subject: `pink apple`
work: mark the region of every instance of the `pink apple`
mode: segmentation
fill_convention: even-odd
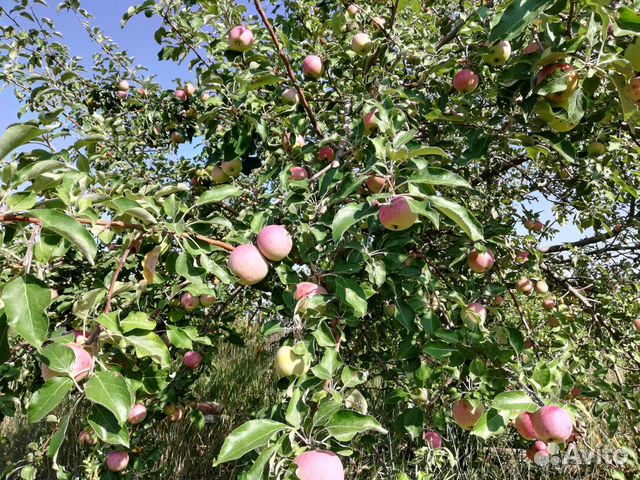
[[[522,54],[525,55],[529,55],[542,51],[542,46],[540,43],[536,42],[531,42],[523,49]]]
[[[434,431],[428,431],[423,433],[423,438],[425,441],[426,445],[433,449],[437,449],[442,447],[443,443],[442,438],[440,434]]]
[[[266,258],[273,261],[279,261],[283,259],[289,254],[292,249],[293,244],[291,235],[288,232],[285,227],[278,225],[270,225],[263,228],[258,234],[256,242],[259,249]]]
[[[532,461],[537,460],[542,457],[549,457],[550,455],[547,445],[543,441],[537,440],[526,452],[527,457]]]
[[[463,69],[455,74],[453,81],[453,85],[454,89],[458,92],[466,93],[470,93],[474,91],[477,87],[479,82],[479,78],[477,74],[470,69]]]
[[[188,96],[186,92],[182,89],[176,89],[174,94],[177,99],[184,102],[185,101],[188,99]]]
[[[372,25],[376,27],[382,29],[384,28],[386,24],[386,20],[384,18],[377,16],[376,16],[372,18]]]
[[[94,446],[96,445],[98,441],[96,437],[90,432],[86,430],[82,430],[84,431],[81,431],[78,437],[78,443],[81,445],[85,445]]]
[[[535,429],[533,423],[533,414],[526,412],[522,412],[516,419],[515,423],[516,429],[523,438],[527,440],[538,440],[538,434]]]
[[[295,301],[299,303],[298,307],[298,311],[303,314],[306,312],[308,304],[308,299],[316,295],[324,295],[328,294],[327,290],[323,287],[315,283],[309,282],[302,282],[297,285],[293,296]]]
[[[460,427],[466,430],[472,430],[475,425],[484,412],[484,407],[481,405],[475,407],[466,399],[460,399],[454,403],[452,410],[453,419]]]
[[[79,382],[87,377],[92,368],[94,363],[94,359],[91,354],[80,345],[73,343],[67,343],[62,346],[72,349],[75,355],[75,360],[72,367],[71,376],[77,382]],[[53,371],[44,363],[41,366],[41,371],[42,377],[45,382],[53,377],[67,376],[67,374]]]
[[[194,95],[196,91],[196,87],[192,84],[191,83],[187,83],[183,88],[183,91],[186,93],[187,97],[190,97]]]
[[[369,36],[365,33],[357,33],[352,39],[351,47],[354,52],[358,55],[363,56],[367,55],[371,51],[373,44]]]
[[[533,425],[541,440],[560,443],[566,441],[571,435],[573,431],[573,421],[567,412],[562,408],[555,406],[544,406],[532,415]]]
[[[335,151],[329,146],[323,146],[319,151],[319,160],[322,161],[331,162],[334,160],[335,156]]]
[[[324,68],[322,60],[319,56],[315,55],[308,55],[304,60],[302,66],[303,73],[305,77],[312,79],[318,79],[323,75]]]
[[[407,198],[403,196],[394,196],[391,200],[389,204],[381,206],[379,210],[379,218],[384,227],[390,230],[397,231],[408,229],[417,221],[418,215],[411,211]]]
[[[530,279],[526,278],[520,278],[516,283],[516,289],[521,293],[528,294],[532,293],[534,287],[533,284]]]
[[[251,244],[245,244],[237,247],[230,254],[228,260],[228,267],[239,279],[239,283],[243,285],[252,285],[261,281],[267,276],[269,268],[269,264],[260,252],[258,248]]]
[[[462,311],[461,316],[465,324],[468,328],[472,328],[485,323],[487,316],[487,311],[485,307],[480,303],[469,303],[466,309]]]
[[[309,176],[307,170],[303,167],[295,166],[290,168],[290,171],[292,179],[298,181],[306,179],[308,179]]]
[[[127,80],[121,80],[118,84],[118,90],[120,91],[127,92],[130,88],[130,86]]]
[[[516,254],[516,260],[515,258],[516,263],[521,264],[528,262],[529,254],[530,253],[521,251]]]
[[[126,469],[128,465],[129,461],[129,456],[127,452],[121,451],[111,451],[107,456],[106,463],[109,470],[113,472],[120,472]]]
[[[197,369],[200,365],[202,361],[202,355],[198,352],[193,351],[189,351],[185,353],[183,359],[183,363],[186,368],[193,370]]]
[[[244,26],[237,26],[232,28],[229,34],[228,39],[228,43],[229,49],[234,51],[241,52],[245,51],[251,47],[254,42],[254,37],[251,31],[248,27]]]
[[[364,133],[368,135],[374,132],[378,127],[376,114],[378,110],[373,110],[363,116]]]
[[[632,101],[637,103],[640,102],[640,76],[636,76],[630,80],[626,87],[625,91]]]
[[[285,90],[282,94],[281,98],[283,103],[287,105],[295,105],[299,102],[299,97],[296,89],[292,87]]]
[[[501,295],[497,295],[496,297],[495,295],[493,302],[495,306],[500,306],[504,304],[505,298]]]
[[[367,179],[366,183],[369,190],[373,193],[377,193],[381,192],[385,185],[386,185],[387,181],[385,177],[377,176],[371,173]]]
[[[202,103],[205,103],[210,99],[211,95],[207,92],[203,92],[200,98],[200,99]]]
[[[185,310],[190,311],[194,310],[199,307],[199,297],[195,296],[188,292],[184,292],[181,297],[180,302],[182,306]]]
[[[358,6],[354,4],[350,4],[347,9],[348,14],[351,16],[355,16],[360,10]]]
[[[549,298],[544,300],[543,299],[542,305],[545,310],[550,311],[554,309],[556,305],[556,303],[553,298]]]
[[[147,410],[145,406],[141,404],[134,404],[129,414],[127,421],[133,425],[138,424],[144,421],[147,415]]]
[[[296,456],[293,462],[297,466],[296,475],[301,480],[344,480],[344,469],[340,458],[334,453],[330,451],[318,450],[313,451],[308,451]]]
[[[474,249],[468,257],[468,265],[470,269],[474,272],[479,273],[483,273],[491,269],[495,261],[493,251],[489,250],[484,252],[480,252]]]
[[[118,90],[117,92],[116,90],[116,96],[121,99],[123,99],[127,98],[129,92],[125,91]]]

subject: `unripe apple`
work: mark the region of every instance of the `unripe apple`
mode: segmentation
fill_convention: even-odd
[[[304,76],[310,79],[318,79],[323,75],[324,68],[322,60],[319,56],[315,55],[308,55],[304,60],[302,65],[302,69]]]
[[[254,42],[254,37],[251,31],[248,27],[244,26],[237,26],[232,28],[228,36],[228,43],[229,49],[234,51],[241,52],[245,51],[251,47]]]
[[[298,312],[304,314],[307,309],[308,299],[315,295],[324,295],[328,294],[327,290],[323,287],[317,284],[310,282],[302,282],[297,285],[293,296],[295,301],[299,303],[298,308]]]
[[[571,418],[565,410],[556,406],[544,406],[534,413],[532,417],[534,427],[539,436],[540,440],[554,442],[564,442],[570,437],[573,430],[573,423]]]
[[[458,92],[466,93],[470,93],[474,91],[477,87],[479,82],[479,77],[473,70],[469,69],[463,69],[455,74],[453,81],[453,85],[454,89]]]
[[[310,362],[306,361],[303,355],[299,355],[295,353],[293,347],[289,346],[282,346],[277,352],[275,358],[275,370],[280,377],[300,376],[306,373],[310,367]]]
[[[549,289],[549,287],[545,280],[538,280],[535,285],[535,289],[536,293],[540,294],[544,294],[548,293]]]
[[[634,326],[637,332],[640,332],[640,317],[634,320]]]
[[[533,292],[533,290],[534,286],[530,279],[526,278],[522,278],[516,282],[516,289],[520,292],[525,294],[529,294]]]
[[[331,162],[334,160],[335,156],[335,151],[329,146],[323,146],[319,151],[319,160],[322,161]]]
[[[176,407],[175,405],[169,405],[164,408],[164,413],[168,416],[170,421],[173,422],[177,422],[181,420],[183,418],[184,414],[184,409],[180,407]]]
[[[204,307],[209,307],[215,303],[216,299],[217,298],[213,295],[209,294],[204,294],[200,295],[199,300],[200,304]]]
[[[377,176],[371,173],[368,178],[366,183],[368,188],[370,192],[374,193],[378,193],[382,191],[387,181],[385,177]]]
[[[222,171],[229,177],[235,177],[239,175],[242,171],[243,165],[241,159],[234,159],[226,162],[222,162],[221,167]]]
[[[479,273],[483,273],[491,269],[494,264],[495,260],[494,256],[493,251],[489,250],[482,252],[478,252],[477,250],[473,250],[469,256],[467,262],[470,269],[474,272]]]
[[[356,15],[359,11],[360,10],[358,6],[354,4],[350,4],[347,9],[348,14],[353,17],[353,16],[357,16]]]
[[[538,434],[535,429],[533,423],[533,415],[528,412],[522,412],[516,419],[515,423],[516,429],[523,438],[527,440],[538,440]]]
[[[540,85],[551,75],[556,71],[560,71],[566,73],[566,89],[562,91],[551,93],[545,96],[547,99],[553,102],[561,102],[569,98],[578,90],[580,78],[578,72],[574,66],[564,63],[555,63],[557,64],[546,65],[536,76],[534,82],[536,86]]]
[[[127,98],[129,92],[125,91],[118,90],[117,92],[116,90],[116,95],[119,99],[123,99]]]
[[[466,399],[460,399],[454,403],[452,410],[453,419],[460,427],[466,430],[472,430],[475,425],[484,412],[484,407],[481,405],[475,407]]]
[[[501,41],[490,47],[491,48],[490,52],[482,55],[483,61],[489,65],[497,66],[501,66],[505,64],[509,58],[511,54],[511,44],[507,41]]]
[[[251,244],[245,244],[237,247],[230,253],[228,260],[228,267],[235,276],[239,278],[239,283],[243,285],[252,285],[261,281],[267,276],[269,268],[269,264],[260,252],[258,248]]]
[[[363,116],[363,120],[364,130],[365,134],[369,135],[375,131],[378,127],[376,114],[378,110],[373,110]]]
[[[544,229],[544,223],[538,220],[534,222],[534,224],[532,230],[539,233],[543,231]]]
[[[171,141],[177,144],[181,144],[185,142],[185,138],[184,137],[181,133],[177,131],[173,131],[171,134]]]
[[[541,44],[537,42],[531,42],[523,49],[522,54],[525,55],[529,55],[542,51],[543,49]]]
[[[498,296],[494,297],[493,304],[496,306],[500,306],[504,304],[505,298],[501,295],[496,295]]]
[[[344,480],[344,469],[339,457],[331,451],[317,450],[305,452],[297,456],[292,462],[297,465],[296,475],[301,480]]]
[[[541,457],[549,457],[550,455],[547,445],[543,441],[537,440],[526,452],[527,457],[532,461],[540,461]]]
[[[187,97],[189,97],[193,96],[196,92],[196,88],[192,83],[188,83],[183,87],[183,91],[186,93]]]
[[[215,184],[219,184],[223,183],[229,179],[229,178],[225,172],[224,174],[224,172],[220,166],[214,166],[210,173],[211,179],[214,183]]]
[[[75,360],[72,366],[70,375],[77,382],[84,380],[89,375],[94,363],[94,359],[91,354],[80,345],[73,343],[67,343],[62,345],[73,350],[75,356]],[[41,371],[42,377],[45,382],[53,377],[58,377],[67,376],[67,374],[54,371],[49,368],[46,364],[42,363],[41,366]]]
[[[367,55],[371,51],[373,44],[369,36],[365,33],[358,33],[353,36],[351,46],[352,50],[358,55],[363,56]]]
[[[186,92],[182,89],[176,89],[174,94],[177,99],[184,102],[185,101],[188,99],[188,96]]]
[[[601,155],[605,153],[606,151],[606,147],[603,143],[596,141],[592,142],[590,142],[587,147],[587,151],[588,155],[596,157]]]
[[[121,451],[111,451],[107,456],[106,463],[109,470],[113,472],[119,472],[123,471],[127,468],[129,461],[129,456],[127,452]]]
[[[86,430],[82,430],[84,431],[81,431],[78,437],[78,443],[81,445],[85,445],[94,446],[96,445],[98,441],[96,437],[90,432]]]
[[[295,166],[290,168],[290,171],[292,179],[298,181],[306,179],[308,179],[309,176],[307,170],[303,167]]]
[[[395,315],[396,309],[396,305],[392,303],[385,305],[384,310],[384,314],[389,317],[394,317]]]
[[[184,292],[181,297],[180,302],[182,306],[185,310],[190,311],[194,310],[199,307],[199,297],[195,296],[188,292]]]
[[[384,227],[390,230],[399,231],[410,228],[418,219],[418,215],[412,212],[406,197],[402,196],[396,196],[391,199],[389,204],[381,206],[379,210],[379,217],[380,221]]]
[[[147,410],[145,406],[141,404],[134,404],[129,414],[127,419],[128,423],[133,425],[138,424],[144,421],[147,415]]]
[[[193,108],[189,108],[184,114],[185,118],[193,120],[193,119],[197,118],[198,114],[197,110],[196,109],[192,107]]]
[[[383,18],[378,16],[374,16],[372,19],[372,22],[373,26],[381,29],[385,29],[384,28],[386,24],[386,20]]]
[[[121,80],[118,84],[118,90],[124,92],[125,92],[129,91],[130,87],[130,86],[127,80]]]
[[[560,326],[560,322],[558,318],[554,316],[550,316],[547,320],[547,323],[549,327],[555,328]]]
[[[526,229],[531,230],[533,229],[535,224],[535,220],[533,219],[527,219],[526,221],[525,219],[524,225]]]
[[[551,298],[546,298],[548,299],[543,300],[542,305],[545,310],[550,311],[554,309],[556,305],[556,304],[555,300]]]
[[[461,316],[464,323],[468,328],[475,328],[476,326],[483,325],[487,317],[487,310],[482,304],[478,303],[469,303],[466,308],[462,312]]]
[[[298,103],[299,99],[298,93],[294,87],[286,89],[282,94],[281,97],[282,102],[287,105],[295,105]]]
[[[437,449],[441,448],[443,443],[442,438],[440,434],[434,431],[427,431],[423,433],[423,438],[427,446],[433,449]]]
[[[293,244],[291,235],[288,232],[285,227],[278,225],[270,225],[263,228],[259,233],[256,240],[256,243],[263,256],[272,261],[279,261],[283,259],[289,254],[292,249]]]
[[[202,355],[198,352],[193,351],[189,351],[184,354],[183,361],[184,366],[189,369],[194,370],[198,368],[202,362]]]
[[[626,87],[625,91],[632,101],[636,102],[636,103],[640,102],[640,75],[631,79]]]
[[[529,257],[529,254],[530,253],[521,251],[516,254],[515,262],[518,264],[522,264],[527,262]]]
[[[207,92],[203,92],[200,98],[200,99],[202,103],[205,103],[210,99],[211,95]]]

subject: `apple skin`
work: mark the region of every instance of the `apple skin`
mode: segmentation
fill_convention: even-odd
[[[310,367],[310,363],[304,360],[304,356],[302,356],[295,354],[292,346],[282,346],[277,352],[275,358],[275,370],[280,377],[300,376],[306,373]]]
[[[298,311],[302,314],[306,313],[308,303],[307,299],[315,295],[324,295],[328,294],[327,290],[323,287],[319,285],[312,282],[302,282],[297,285],[293,296],[295,301],[299,303],[298,307]]]
[[[538,220],[534,222],[534,224],[532,230],[538,233],[542,232],[544,229],[544,223]]]
[[[432,431],[427,431],[423,433],[423,438],[427,446],[433,449],[438,449],[442,447],[443,443],[442,437],[438,432]]]
[[[516,255],[515,262],[518,264],[523,264],[527,262],[529,257],[529,253],[527,252],[518,252]]]
[[[167,405],[164,409],[164,413],[168,416],[170,421],[175,423],[179,421],[183,418],[184,414],[184,409],[181,407],[177,407],[174,405]]]
[[[189,351],[184,354],[183,361],[184,366],[190,370],[194,370],[198,368],[202,362],[202,355],[198,352],[193,351]]]
[[[322,60],[319,56],[315,55],[308,55],[304,60],[302,66],[302,70],[305,77],[316,80],[322,76],[324,70],[324,66]]]
[[[350,4],[347,9],[347,13],[351,16],[356,16],[360,9],[357,5],[353,4]]]
[[[535,289],[536,293],[543,294],[545,294],[549,292],[549,287],[547,283],[543,280],[539,280],[541,281],[537,281],[535,285]]]
[[[495,306],[500,306],[504,304],[505,300],[505,299],[502,295],[498,295],[494,298],[493,302]]]
[[[531,230],[533,229],[535,224],[535,220],[533,219],[527,219],[526,221],[525,219],[524,225],[527,230]]]
[[[467,399],[460,399],[454,403],[452,410],[452,415],[454,420],[459,426],[465,430],[472,430],[478,420],[484,412],[484,407],[481,405],[476,408],[475,409]]]
[[[199,298],[200,305],[204,307],[208,307],[212,306],[215,302],[217,298],[213,295],[207,294],[201,294]]]
[[[241,159],[234,159],[226,162],[222,162],[221,167],[222,171],[229,177],[237,177],[242,171],[243,165]]]
[[[522,278],[516,282],[516,289],[521,293],[527,294],[527,295],[532,293],[534,288],[533,284],[530,279],[526,278]]]
[[[77,383],[83,380],[89,375],[94,363],[94,358],[83,346],[73,343],[64,344],[64,346],[72,349],[75,355],[75,360],[72,368],[71,375]],[[67,376],[67,374],[53,371],[44,363],[41,366],[41,371],[42,377],[45,382],[53,377],[58,377]]]
[[[123,99],[127,98],[129,92],[125,91],[118,90],[117,92],[116,90],[116,96],[121,99]]]
[[[358,55],[365,56],[372,50],[373,44],[369,36],[365,33],[357,33],[352,39],[351,46],[352,50]]]
[[[538,440],[538,434],[533,424],[533,414],[528,412],[523,412],[519,414],[515,421],[515,426],[517,431],[524,439],[529,440]]]
[[[269,264],[260,252],[258,248],[251,244],[245,244],[237,247],[230,253],[228,260],[228,267],[235,276],[239,278],[239,283],[243,285],[253,285],[263,280],[267,276],[269,268]]]
[[[292,238],[284,226],[278,225],[270,225],[263,228],[259,233],[256,240],[256,243],[263,256],[272,261],[279,261],[288,256],[293,246]]]
[[[120,472],[124,471],[127,467],[129,462],[129,453],[122,451],[111,451],[107,456],[106,463],[109,470],[113,472]]]
[[[202,103],[205,103],[210,99],[211,95],[207,92],[203,92],[200,98],[200,99]]]
[[[526,452],[527,457],[532,461],[536,461],[536,458],[545,457],[549,457],[550,455],[547,445],[543,441],[537,440]]]
[[[550,311],[554,309],[556,305],[556,302],[552,299],[544,299],[542,305],[545,310]]]
[[[636,318],[634,321],[634,326],[636,330],[636,331],[640,333],[640,318]]]
[[[281,100],[284,104],[289,105],[297,105],[299,101],[299,97],[297,92],[295,88],[292,87],[287,89],[283,92],[281,96]]]
[[[489,65],[497,66],[501,66],[505,64],[509,58],[511,54],[511,44],[507,41],[500,41],[491,47],[491,52],[482,55],[484,62]]]
[[[188,292],[186,292],[181,295],[180,302],[183,308],[188,311],[192,311],[199,307],[199,297],[195,296]]]
[[[595,141],[594,142],[590,142],[587,147],[587,151],[588,155],[593,157],[597,157],[605,153],[606,151],[606,147],[603,143]]]
[[[484,273],[491,269],[495,262],[495,259],[493,251],[489,250],[485,252],[479,252],[475,250],[471,252],[468,258],[468,265],[471,270],[476,273]]]
[[[171,139],[173,143],[177,144],[181,144],[185,142],[185,138],[184,137],[181,133],[177,131],[173,131],[171,134]]]
[[[228,175],[224,172],[220,166],[214,166],[212,170],[211,171],[210,177],[214,184],[220,184],[225,182],[229,179]]]
[[[128,416],[127,421],[130,424],[134,425],[138,424],[142,422],[146,419],[147,414],[147,410],[145,406],[141,404],[134,404]]]
[[[127,80],[121,80],[118,84],[118,90],[124,92],[128,92],[130,88],[130,86]]]
[[[174,94],[177,99],[184,102],[185,101],[188,99],[188,96],[186,92],[182,89],[177,89]]]
[[[625,89],[625,91],[632,101],[636,103],[640,102],[640,76],[636,76],[630,80]]]
[[[556,442],[561,443],[566,441],[571,435],[573,431],[573,423],[571,418],[565,410],[556,406],[544,406],[534,413],[532,417],[533,425],[539,436],[540,440],[547,442]]]
[[[523,49],[522,54],[525,55],[531,55],[535,53],[542,52],[543,48],[541,44],[537,42],[531,42]]]
[[[334,453],[330,451],[316,450],[305,452],[297,456],[292,462],[298,466],[296,474],[300,480],[344,480],[344,469],[340,458]]]
[[[383,18],[378,16],[374,16],[372,19],[372,22],[373,26],[381,29],[385,29],[384,28],[386,24],[386,20]]]
[[[252,46],[254,42],[254,38],[253,34],[249,28],[245,26],[240,25],[235,27],[230,30],[228,37],[228,45],[230,50],[238,52],[243,52],[247,50]]]
[[[385,186],[387,182],[386,177],[377,176],[373,174],[368,176],[366,184],[370,192],[374,193],[378,193],[382,191]]]
[[[187,97],[192,97],[196,92],[196,88],[192,83],[188,83],[183,87],[183,91],[186,93]]]
[[[363,116],[363,120],[364,130],[365,134],[369,135],[375,131],[376,131],[378,127],[377,120],[376,116],[377,110],[373,110]]]
[[[464,323],[467,328],[474,328],[479,325],[483,325],[486,320],[487,316],[487,311],[483,304],[477,303],[469,303],[467,307],[461,314],[462,319]]]
[[[303,167],[295,166],[290,168],[291,178],[294,180],[298,181],[306,179],[310,178],[309,177],[307,170]]]
[[[86,430],[82,430],[84,431],[81,431],[78,437],[78,443],[81,445],[85,445],[94,446],[96,445],[98,441],[96,437],[90,432]]]
[[[580,79],[577,69],[572,65],[564,63],[555,63],[557,64],[546,65],[536,76],[534,82],[536,86],[542,84],[548,76],[559,70],[566,73],[566,89],[563,91],[551,93],[545,96],[549,101],[558,103],[568,99],[579,89]]]
[[[319,160],[321,161],[332,162],[335,158],[335,152],[333,148],[329,146],[323,146],[319,151]]]
[[[470,93],[474,91],[477,87],[479,82],[479,77],[473,70],[469,69],[463,69],[458,71],[454,77],[452,83],[454,88],[457,92],[466,93]]]
[[[394,196],[388,205],[382,205],[379,210],[379,219],[383,226],[389,230],[400,231],[410,228],[418,219],[418,215],[411,211],[406,197],[402,196]]]

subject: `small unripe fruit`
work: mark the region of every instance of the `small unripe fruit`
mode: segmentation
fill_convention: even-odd
[[[470,303],[465,310],[464,309],[461,315],[464,323],[468,328],[473,328],[484,323],[487,317],[487,310],[482,304],[478,303]]]
[[[562,91],[547,94],[546,98],[553,102],[561,102],[571,97],[578,89],[580,80],[579,75],[575,67],[569,64],[563,63],[558,63],[545,66],[536,76],[534,82],[536,86],[540,85],[551,75],[558,70],[566,74],[566,89]]]
[[[183,87],[183,91],[186,93],[187,97],[189,97],[193,96],[196,92],[196,88],[193,84],[189,83],[188,83]]]
[[[193,119],[197,118],[198,114],[197,110],[193,107],[189,109],[184,113],[185,118],[193,120]]]
[[[295,105],[299,102],[299,97],[297,92],[295,88],[287,88],[282,94],[281,99],[284,104],[289,105]]]
[[[493,303],[494,303],[495,306],[500,306],[504,304],[505,298],[501,295],[497,295],[494,299]]]
[[[529,440],[538,440],[538,434],[535,429],[533,423],[533,415],[528,412],[523,412],[516,418],[515,425],[518,432],[524,439]]]
[[[540,294],[544,294],[548,293],[549,289],[549,288],[548,284],[543,280],[541,280],[536,282],[535,287],[535,291]]]
[[[111,451],[107,456],[106,463],[109,470],[113,472],[119,472],[123,471],[127,468],[129,461],[129,456],[127,452],[121,451]]]
[[[479,273],[483,273],[491,269],[494,264],[495,260],[493,252],[490,249],[485,252],[479,252],[475,250],[471,252],[468,258],[468,265],[470,269],[474,272]]]
[[[460,427],[466,430],[472,430],[475,425],[484,412],[484,407],[481,405],[474,407],[467,399],[460,399],[454,403],[452,410],[453,419]]]
[[[193,351],[189,351],[185,353],[183,359],[183,363],[186,368],[193,370],[198,368],[202,362],[202,355],[198,352]]]
[[[215,296],[208,294],[201,294],[199,298],[200,304],[204,307],[209,307],[214,304],[216,299]]]
[[[542,305],[544,309],[550,311],[554,309],[556,305],[556,303],[553,299],[549,298],[544,300],[543,301]]]
[[[306,179],[308,179],[309,176],[307,170],[303,167],[296,166],[290,168],[290,171],[292,179],[298,181]]]
[[[352,39],[351,47],[354,52],[358,55],[363,56],[367,55],[371,51],[373,44],[369,36],[365,33],[357,33]]]
[[[177,131],[173,131],[171,134],[171,141],[177,144],[181,144],[185,142],[185,138],[184,137],[181,133]]]
[[[529,55],[542,51],[543,49],[541,44],[537,42],[531,42],[523,49],[522,54],[525,55]]]
[[[291,235],[288,232],[285,227],[278,225],[270,225],[263,228],[257,236],[256,243],[262,254],[268,259],[274,261],[279,261],[283,259],[289,254],[292,249],[293,244]]]
[[[376,115],[377,111],[373,110],[363,116],[364,133],[368,135],[374,132],[378,127]]]
[[[454,89],[458,92],[466,93],[470,93],[474,91],[477,87],[479,82],[479,78],[477,74],[473,71],[469,69],[463,69],[455,74],[453,81],[453,85]]]
[[[318,79],[322,76],[324,69],[322,60],[319,56],[315,55],[309,55],[303,60],[302,68],[304,76],[310,79]]]
[[[516,289],[521,293],[528,294],[532,293],[534,287],[533,284],[530,279],[526,278],[522,278],[516,282]]]
[[[195,296],[188,292],[184,292],[181,297],[180,302],[182,306],[185,310],[190,311],[194,310],[199,307],[199,297]]]
[[[130,86],[127,80],[121,80],[118,84],[118,90],[123,92],[127,92],[130,88]]]
[[[78,441],[80,445],[85,445],[94,446],[96,445],[98,441],[96,437],[90,432],[86,430],[83,430],[79,435],[78,437]]]
[[[501,66],[505,64],[509,58],[511,54],[511,44],[507,41],[501,41],[496,44],[492,46],[490,52],[482,55],[484,62],[489,65],[497,66]]]
[[[321,161],[332,162],[335,158],[335,151],[329,146],[324,146],[326,147],[322,147],[319,151],[319,160]]]
[[[539,221],[535,221],[532,230],[539,233],[542,232],[544,229],[544,223],[538,220]]]
[[[533,229],[535,224],[535,220],[533,219],[527,219],[526,221],[525,219],[524,225],[527,230],[531,230]]]
[[[606,151],[606,147],[603,143],[595,141],[594,142],[590,142],[587,147],[587,151],[588,155],[596,157],[601,155],[605,153]]]
[[[347,9],[348,14],[351,16],[355,16],[359,11],[360,10],[358,6],[354,4],[350,4]]]
[[[396,305],[392,303],[393,304],[389,304],[385,305],[384,310],[384,314],[389,317],[394,317],[395,315],[396,309]]]
[[[550,316],[547,320],[547,323],[549,327],[555,328],[560,326],[560,322],[558,318],[554,316]]]
[[[228,39],[228,43],[229,49],[234,51],[241,52],[245,51],[251,47],[254,42],[254,37],[251,31],[248,27],[244,26],[237,26],[232,28],[229,34]]]
[[[282,346],[277,352],[275,358],[275,369],[279,376],[283,377],[298,376],[302,375],[308,371],[310,366],[310,362],[306,361],[303,355],[297,355],[291,346]]]
[[[251,244],[245,244],[237,247],[230,253],[228,260],[228,267],[235,276],[239,278],[239,283],[243,285],[253,285],[263,280],[268,275],[269,265],[266,260],[260,252],[258,248]]]
[[[222,162],[221,167],[222,171],[229,177],[235,177],[239,175],[242,171],[243,165],[241,159],[234,159],[226,162]]]
[[[441,435],[439,433],[432,431],[428,431],[423,433],[423,438],[425,441],[426,445],[433,449],[437,449],[441,448],[443,443]]]
[[[145,420],[147,414],[147,410],[145,406],[141,404],[134,404],[129,414],[127,419],[128,423],[133,425],[138,424]]]
[[[64,346],[73,350],[75,358],[71,371],[71,377],[75,379],[76,382],[83,380],[88,376],[94,363],[94,359],[88,351],[80,345],[73,343],[66,343]],[[42,377],[45,382],[53,377],[58,377],[67,376],[67,374],[54,371],[50,369],[44,362],[41,366],[41,371]]]
[[[418,220],[418,215],[412,212],[406,197],[402,196],[394,196],[388,205],[382,205],[379,210],[379,218],[384,227],[390,230],[399,231],[410,228]]]
[[[176,89],[174,94],[177,99],[184,102],[185,101],[188,99],[188,96],[186,92],[182,89]]]
[[[533,425],[541,440],[548,442],[565,442],[571,435],[573,431],[573,423],[571,418],[565,410],[556,406],[544,406],[533,414]]]
[[[371,174],[367,179],[366,183],[368,188],[370,192],[374,193],[378,193],[382,191],[387,181],[384,177],[378,176]]]
[[[344,480],[344,469],[339,457],[334,452],[319,450],[305,452],[297,456],[292,462],[297,465],[296,474],[300,480]]]
[[[214,183],[215,184],[219,184],[223,183],[229,179],[228,175],[224,172],[220,166],[214,166],[210,173],[211,179]]]

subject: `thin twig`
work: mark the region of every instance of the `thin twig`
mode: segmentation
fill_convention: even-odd
[[[125,250],[123,254],[111,280],[110,286],[107,293],[106,302],[104,312],[106,314],[110,314],[112,307],[112,299],[115,289],[118,278],[124,266],[129,255],[132,251],[138,247],[141,238],[141,234],[137,234],[131,241],[129,245]]]
[[[33,251],[36,239],[41,231],[42,225],[36,224],[33,229],[31,236],[29,240],[26,254],[24,259],[23,264],[25,271],[25,273],[29,273],[31,268],[33,257]]]

